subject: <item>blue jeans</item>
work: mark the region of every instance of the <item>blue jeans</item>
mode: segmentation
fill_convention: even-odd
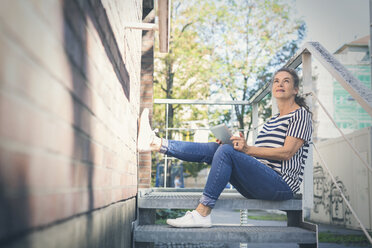
[[[196,162],[204,162],[211,165],[211,169],[203,193],[200,203],[213,208],[219,196],[229,181],[244,197],[249,198],[280,201],[281,200],[287,200],[293,198],[293,192],[287,184],[278,173],[266,165],[260,162],[255,158],[244,153],[237,151],[230,145],[220,145],[216,143],[201,143],[167,140],[163,140],[163,144],[162,151],[166,154],[185,161]]]

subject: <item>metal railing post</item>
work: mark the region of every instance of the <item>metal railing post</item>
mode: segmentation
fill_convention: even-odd
[[[252,104],[252,118],[253,134],[253,142],[254,144],[256,140],[258,135],[258,102],[257,104],[256,102]]]
[[[372,0],[369,0],[369,9],[370,25],[370,36],[369,47],[370,61],[371,75],[372,73]],[[372,88],[372,79],[371,81],[371,90]]]
[[[313,149],[311,145],[308,152],[308,156],[304,170],[303,195],[304,195],[303,199],[304,215],[306,216],[310,214],[310,210],[313,206]],[[311,53],[305,52],[302,54],[303,72],[303,89],[304,93],[313,92],[312,73],[312,64],[311,62],[312,58]],[[312,98],[307,96],[306,103],[312,111]]]
[[[167,165],[168,160],[167,155],[165,155],[164,170],[164,186],[162,187],[166,188],[167,186],[167,169],[168,163]],[[168,131],[169,125],[168,127],[169,117],[168,118],[169,110],[169,105],[167,102],[166,107],[166,135],[165,137],[168,141]]]

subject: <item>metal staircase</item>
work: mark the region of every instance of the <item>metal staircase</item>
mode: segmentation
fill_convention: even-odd
[[[302,209],[311,208],[313,204],[313,181],[312,158],[312,147],[309,148],[309,156],[306,162],[303,187],[304,196],[298,195],[292,200],[284,201],[268,201],[252,199],[246,199],[234,190],[224,190],[216,204],[215,209],[221,209],[280,210],[287,212],[287,227],[253,226],[229,226],[215,225],[210,228],[174,228],[164,225],[155,225],[155,209],[194,209],[198,205],[198,201],[202,193],[202,189],[149,189],[138,191],[138,219],[134,226],[133,239],[134,247],[153,247],[155,243],[223,243],[227,244],[236,243],[298,243],[300,248],[311,247],[318,247],[318,233],[317,226],[303,221]],[[308,42],[287,63],[284,67],[297,68],[301,63],[303,67],[303,91],[307,93],[313,91],[311,61],[313,56],[323,65],[364,109],[372,116],[372,91],[366,87],[345,68],[325,49],[318,42]],[[248,101],[236,104],[252,104],[254,134],[257,136],[258,104],[270,91],[271,85],[269,81]],[[182,104],[210,104],[207,102],[196,102],[191,103],[184,100],[177,100]],[[169,104],[176,99],[165,99],[165,102],[157,102]],[[277,112],[275,101],[273,101],[273,113]],[[361,226],[371,241],[370,237],[360,221]],[[312,107],[312,100],[308,98],[308,105]]]
[[[140,191],[138,197],[139,221],[134,229],[134,240],[136,248],[143,247],[153,247],[153,243],[223,243],[227,244],[236,243],[298,243],[300,247],[317,247],[317,226],[303,221],[302,214],[302,199],[301,195],[296,195],[295,199],[284,201],[270,201],[251,199],[247,199],[242,196],[235,190],[225,190],[221,195],[215,206],[215,209],[241,210],[240,209],[260,210],[264,209],[269,210],[273,209],[286,211],[288,220],[287,227],[269,226],[240,226],[237,222],[237,226],[231,226],[215,225],[210,228],[175,228],[165,225],[155,225],[155,213],[156,209],[194,209],[198,204],[199,199],[202,193],[202,189],[165,189],[155,188]]]

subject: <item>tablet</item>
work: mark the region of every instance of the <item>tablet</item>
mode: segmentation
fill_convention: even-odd
[[[215,136],[218,139],[223,143],[221,144],[228,144],[232,145],[232,141],[230,139],[232,135],[232,134],[228,128],[225,124],[219,124],[221,125],[214,126],[210,128],[211,131]]]

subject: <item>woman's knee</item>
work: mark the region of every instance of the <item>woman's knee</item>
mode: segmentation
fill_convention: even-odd
[[[227,144],[223,144],[221,145],[220,145],[216,152],[217,154],[217,152],[220,153],[229,153],[229,154],[233,152],[234,151],[235,151],[232,145]]]
[[[227,144],[224,144],[219,146],[214,155],[213,159],[215,159],[219,161],[229,159],[229,157],[232,161],[231,157],[232,158],[234,150],[232,146]]]
[[[208,143],[207,143],[209,147],[209,149],[216,151],[217,151],[220,146],[218,143],[214,142],[210,142]]]

